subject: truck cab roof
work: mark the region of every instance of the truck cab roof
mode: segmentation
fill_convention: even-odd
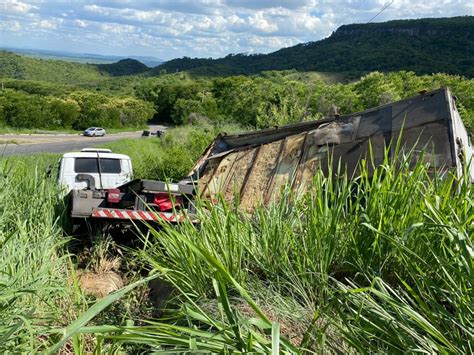
[[[95,150],[90,150],[84,151],[84,150],[80,152],[71,152],[63,154],[62,158],[94,158],[98,157],[100,158],[119,159],[130,160],[130,157],[126,155],[122,154],[112,153],[110,150],[106,151]]]

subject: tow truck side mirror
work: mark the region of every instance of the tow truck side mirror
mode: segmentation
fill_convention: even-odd
[[[46,170],[46,176],[47,178],[51,178],[53,166],[52,165],[48,165],[47,169]]]

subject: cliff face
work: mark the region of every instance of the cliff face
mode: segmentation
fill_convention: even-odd
[[[220,59],[200,59],[182,58],[165,63],[156,69],[165,69],[169,72],[185,70],[201,74],[216,75],[254,74],[267,70],[279,70],[296,69],[300,71],[345,72],[358,73],[372,71],[395,71],[402,70],[413,71],[419,74],[427,74],[442,72],[474,77],[474,16],[463,17],[390,21],[383,23],[355,24],[342,26],[329,37],[319,41],[300,44],[289,48],[284,48],[270,54],[249,56],[243,55],[228,56]]]
[[[368,29],[360,29],[342,28],[336,31],[333,36],[334,38],[343,37],[354,37],[366,35],[383,34],[397,35],[396,34],[411,36],[429,36],[427,37],[446,36],[451,34],[454,32],[450,29],[443,29],[416,27],[409,28],[390,28]]]
[[[465,16],[463,17],[444,18],[432,19],[404,20],[398,20],[381,23],[359,24],[344,25],[340,27],[332,34],[331,38],[351,37],[386,34],[395,35],[403,35],[417,37],[421,36],[426,37],[449,36],[456,34],[464,35],[467,33],[474,33],[474,16]]]

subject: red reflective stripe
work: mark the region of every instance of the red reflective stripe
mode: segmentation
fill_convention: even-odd
[[[160,213],[160,217],[166,220],[167,221],[171,222],[175,220],[176,219],[174,214],[172,214]]]
[[[149,218],[148,214],[146,212],[139,210],[137,211],[139,215],[141,218],[142,219],[148,220]]]
[[[102,218],[128,219],[137,220],[149,220],[156,221],[161,219],[170,222],[178,222],[182,221],[187,217],[186,214],[175,214],[164,212],[159,212],[136,210],[132,210],[110,209],[100,208],[92,210],[92,216]],[[194,218],[190,218],[191,221],[194,222]]]
[[[118,217],[124,219],[122,218],[127,218],[127,217],[123,215],[121,210],[117,209],[115,211]]]

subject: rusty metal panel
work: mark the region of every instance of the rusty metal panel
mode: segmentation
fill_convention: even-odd
[[[261,146],[252,168],[245,184],[242,188],[241,195],[241,201],[240,206],[242,210],[248,212],[252,211],[255,207],[264,202],[265,192],[272,176],[273,175],[283,140],[265,144]]]
[[[240,193],[247,176],[257,154],[258,148],[249,148],[251,149],[246,149],[239,152],[235,153],[235,160],[233,164],[232,170],[229,172],[227,180],[223,189],[223,193],[225,201],[230,201],[236,196],[240,199]]]
[[[424,162],[428,163],[437,168],[454,166],[451,156],[451,149],[448,131],[445,124],[441,122],[434,122],[421,127],[415,127],[394,133],[394,143],[391,148],[392,154],[395,154],[396,145],[395,144],[399,139],[401,133],[400,146],[401,153],[413,150],[412,164],[415,164],[422,151],[424,151]]]
[[[313,137],[313,141],[318,145],[333,145],[351,142],[355,140],[359,125],[361,116],[356,116],[349,119],[335,121],[322,124],[316,129],[310,132]]]
[[[391,135],[392,131],[392,107],[391,106],[385,107],[372,111],[365,114],[360,121],[357,134],[357,139],[362,139],[370,137],[378,134]]]
[[[323,164],[327,164],[328,151],[329,149],[327,145],[319,145],[318,136],[314,130],[307,133],[303,149],[303,154],[297,169],[296,175],[293,184],[293,189],[296,191],[305,191],[311,184],[312,180],[318,169],[320,169]]]
[[[290,136],[285,139],[283,147],[279,155],[275,171],[273,175],[270,183],[266,192],[265,202],[275,201],[281,194],[281,190],[288,184],[292,184],[303,150],[303,146],[306,135],[305,133]]]
[[[415,149],[415,159],[419,151],[425,149],[425,159],[438,167],[459,167],[461,160],[457,158],[456,151],[462,156],[462,149],[455,149],[452,131],[463,131],[454,127],[452,121],[456,113],[451,94],[444,88],[428,93],[346,116],[296,124],[234,135],[220,135],[208,149],[193,170],[192,178],[198,180],[202,196],[213,199],[217,193],[222,192],[227,202],[240,193],[240,206],[243,211],[252,211],[257,205],[272,202],[286,184],[291,185],[294,190],[305,190],[318,170],[327,175],[331,169],[334,174],[347,172],[350,176],[359,174],[359,162],[365,158],[370,175],[374,167],[383,163],[387,144],[392,144],[387,158],[392,159],[397,141],[400,137],[403,150]],[[459,145],[470,145],[464,134],[459,140]],[[452,99],[453,108],[449,107]]]
[[[331,158],[332,172],[334,176],[341,175],[345,173],[350,177],[357,176],[360,172],[360,164],[362,159],[366,160],[369,174],[373,171],[373,167],[382,164],[385,153],[385,136],[382,134],[378,134],[366,139],[351,143],[347,143],[336,146],[334,146],[331,152]],[[326,176],[328,173],[328,164],[321,166],[321,168]],[[369,153],[372,149],[372,155]]]
[[[392,123],[393,131],[399,131],[403,128],[404,130],[419,126],[425,125],[432,122],[444,121],[446,125],[449,114],[449,107],[448,107],[445,95],[445,91],[439,89],[438,91],[419,96],[392,104]]]

